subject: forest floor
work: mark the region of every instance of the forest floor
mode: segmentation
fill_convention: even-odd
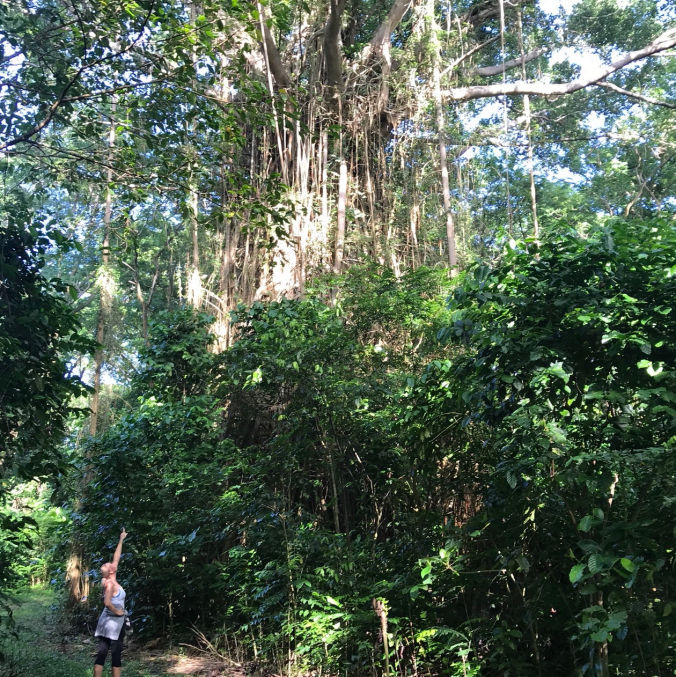
[[[12,596],[13,617],[15,623],[14,636],[6,637],[0,645],[0,677],[91,677],[96,644],[94,638],[70,633],[57,604],[54,592],[44,588],[30,588]],[[125,647],[123,654],[123,677],[191,676],[196,677],[247,677],[248,673],[244,668],[230,667],[214,657],[201,655],[182,647],[175,649],[149,649],[130,641]],[[110,674],[110,656],[103,675]]]

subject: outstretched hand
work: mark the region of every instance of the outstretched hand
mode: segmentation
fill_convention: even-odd
[[[123,528],[120,534],[120,541],[122,541],[126,538],[127,534],[127,533],[124,527]]]

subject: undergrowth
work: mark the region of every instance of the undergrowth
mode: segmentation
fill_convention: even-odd
[[[54,591],[44,587],[34,587],[21,590],[12,596],[14,628],[12,632],[6,633],[0,642],[0,677],[91,677],[95,644],[92,638],[83,638],[75,644],[66,645],[62,641],[63,635],[60,631],[62,621]],[[123,672],[126,677],[158,677],[163,674],[135,660],[125,660],[123,653]],[[104,674],[110,674],[109,657]]]

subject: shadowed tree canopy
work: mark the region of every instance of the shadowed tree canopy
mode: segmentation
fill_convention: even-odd
[[[27,226],[25,221],[27,205],[15,196],[4,196],[3,205],[6,221],[0,226],[0,384],[0,477],[3,483],[11,479],[27,480],[38,477],[52,477],[64,468],[60,446],[70,417],[75,411],[71,399],[86,392],[74,365],[68,360],[92,350],[95,343],[81,334],[81,325],[73,308],[67,301],[67,287],[59,279],[49,279],[43,272],[45,254],[55,247],[55,242],[43,232],[38,223]],[[66,243],[61,233],[53,232],[52,236],[63,247]]]

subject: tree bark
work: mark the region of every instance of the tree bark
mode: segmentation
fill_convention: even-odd
[[[392,32],[399,24],[408,10],[421,0],[396,0],[387,16],[377,29],[374,34],[370,42],[363,50],[360,57],[360,61],[365,61],[371,54],[378,55],[383,53],[383,50],[389,47]]]
[[[144,339],[144,343],[148,346],[149,307],[153,297],[159,277],[160,265],[159,266],[160,253],[154,257],[154,268],[153,277],[146,298],[141,282],[141,276],[139,268],[137,243],[134,240],[133,247],[133,265],[123,261],[122,264],[126,266],[132,273],[134,286],[138,303],[141,309],[142,317],[142,334]]]
[[[108,137],[108,154],[109,164],[106,175],[106,193],[104,211],[102,249],[101,247],[101,263],[98,282],[100,298],[96,332],[96,340],[99,345],[95,352],[94,359],[94,367],[93,390],[90,406],[91,412],[89,424],[89,431],[91,436],[96,436],[98,429],[100,402],[101,378],[104,360],[104,347],[105,333],[109,318],[113,300],[112,287],[113,282],[110,271],[110,236],[112,212],[112,191],[113,171],[111,161],[116,134],[115,123],[115,116],[116,106],[113,102]]]
[[[330,10],[328,20],[324,32],[324,53],[326,72],[326,82],[329,88],[329,95],[331,98],[339,96],[343,89],[343,60],[340,43],[340,33],[342,17],[345,5],[345,0],[330,0]]]
[[[188,193],[188,202],[187,207],[192,249],[192,255],[186,268],[187,276],[187,303],[195,308],[199,308],[203,300],[203,293],[200,265],[199,220],[199,196],[198,163],[197,153],[192,141],[188,141],[188,146],[186,150],[189,160]],[[190,22],[193,27],[197,21],[198,11],[195,2],[190,2]],[[194,121],[185,127],[188,132],[194,134],[196,129],[196,122]],[[195,65],[198,58],[196,49],[193,45],[191,58]]]
[[[94,354],[93,390],[90,405],[89,433],[93,438],[99,430],[101,379],[105,356],[104,343],[113,301],[113,279],[110,268],[110,244],[113,194],[112,190],[113,176],[112,157],[116,136],[116,102],[113,100],[107,141],[108,149],[108,168],[106,174],[106,189],[104,206],[103,233],[98,281],[100,299],[96,330],[96,340],[99,345]],[[86,573],[87,567],[83,565],[84,556],[81,545],[73,540],[66,570],[66,581],[69,591],[68,604],[73,607],[87,600],[89,593],[89,580]],[[81,480],[80,496],[91,480],[91,469],[88,462]],[[75,511],[80,509],[80,498],[76,498]]]
[[[342,150],[342,139],[339,143],[341,147],[339,157],[339,171],[338,194],[334,259],[333,268],[334,273],[339,274],[342,270],[342,266],[344,255],[345,233],[345,216],[347,200],[347,163]]]
[[[292,82],[284,66],[278,50],[267,24],[261,3],[259,1],[258,8],[263,39],[261,46],[267,58],[268,66],[277,85],[281,88],[291,88]]]
[[[433,21],[431,28],[434,54],[433,77],[433,92],[435,107],[437,128],[442,197],[446,224],[446,233],[448,262],[451,278],[458,274],[455,234],[455,221],[450,198],[450,187],[445,129],[445,119],[441,89],[441,78],[440,63],[441,57],[440,46],[436,33],[437,29],[436,22]],[[430,17],[434,17],[434,4],[430,1],[428,11]]]
[[[523,97],[524,109],[525,127],[527,142],[527,151],[529,178],[529,185],[531,204],[531,210],[533,225],[533,235],[537,243],[539,236],[539,224],[537,208],[537,198],[534,171],[534,158],[532,142],[530,99],[526,93]],[[524,81],[526,77],[526,70],[525,65],[528,59],[528,55],[524,54],[523,25],[521,11],[519,7],[518,16],[518,29],[519,45],[521,53],[521,74]]]
[[[492,66],[474,68],[468,71],[466,75],[475,76],[488,77],[502,74],[508,70],[522,65],[528,63],[545,54],[549,51],[549,47],[544,47],[533,50],[527,54],[515,59],[506,61],[503,63]]]

